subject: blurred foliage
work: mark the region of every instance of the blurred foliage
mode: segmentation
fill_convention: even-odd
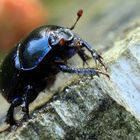
[[[27,33],[32,32],[30,31],[42,24],[44,24],[45,21],[46,23],[47,15],[46,17],[47,12],[43,9],[43,7],[39,1],[35,0],[28,0],[30,1],[24,0],[19,0],[21,1],[13,0],[1,0],[0,3],[0,23],[1,21],[0,28],[0,50],[1,52],[5,52],[9,51],[10,48],[13,48],[16,43],[27,35]]]

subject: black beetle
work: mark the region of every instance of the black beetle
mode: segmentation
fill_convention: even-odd
[[[28,119],[29,117],[29,104],[35,100],[39,93],[41,91],[48,85],[49,85],[51,81],[59,71],[78,74],[87,75],[95,75],[99,76],[100,73],[107,76],[109,75],[98,70],[91,68],[72,68],[67,65],[67,60],[73,56],[77,53],[80,57],[82,59],[83,63],[87,63],[87,56],[83,49],[86,48],[91,54],[95,61],[99,61],[98,62],[105,67],[102,58],[87,42],[82,40],[78,35],[72,32],[77,22],[81,16],[83,12],[82,10],[79,10],[77,14],[77,19],[74,25],[70,28],[63,27],[52,25],[46,25],[38,28],[33,31],[23,40],[18,43],[15,48],[13,48],[4,60],[1,66],[0,79],[0,87],[2,94],[5,98],[11,105],[10,106],[5,120],[8,124],[13,125],[17,124],[14,118],[14,108],[18,106],[22,105],[22,110],[25,114],[24,117]]]

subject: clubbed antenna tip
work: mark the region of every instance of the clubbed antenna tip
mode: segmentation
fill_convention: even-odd
[[[82,16],[83,12],[83,10],[81,9],[77,12],[77,16],[80,18]]]
[[[83,14],[83,10],[81,9],[79,10],[78,10],[77,14],[77,18],[74,24],[70,29],[73,30],[75,27],[78,21]]]

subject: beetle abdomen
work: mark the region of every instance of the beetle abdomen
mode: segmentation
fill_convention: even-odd
[[[12,93],[14,94],[15,91],[13,90],[16,89],[17,91],[17,86],[19,82],[18,79],[19,81],[18,75],[19,77],[19,72],[15,67],[15,63],[14,61],[17,48],[13,48],[15,49],[12,49],[10,53],[8,54],[4,60],[4,61],[1,66],[0,79],[0,89],[2,93],[2,94],[9,102],[10,98],[11,97],[13,96],[9,94],[13,94]]]

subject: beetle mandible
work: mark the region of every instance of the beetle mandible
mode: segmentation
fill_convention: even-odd
[[[67,60],[73,56],[77,53],[84,63],[87,63],[87,55],[84,51],[86,48],[91,54],[96,63],[98,62],[106,68],[102,60],[103,58],[85,41],[80,38],[76,33],[72,32],[77,22],[82,15],[83,11],[79,10],[77,14],[77,20],[71,28],[62,27],[54,25],[45,25],[34,30],[24,39],[17,44],[16,47],[11,50],[4,60],[1,66],[0,81],[0,87],[2,94],[6,100],[10,103],[10,106],[6,118],[5,122],[11,125],[11,126],[16,124],[14,117],[14,108],[22,105],[22,111],[25,113],[24,118],[29,119],[29,104],[35,100],[41,90],[42,91],[49,83],[51,78],[56,76],[55,75],[60,71],[74,74],[89,75],[95,75],[99,76],[99,74],[103,74],[109,77],[108,74],[104,73],[99,70],[92,68],[75,68],[67,66]]]

